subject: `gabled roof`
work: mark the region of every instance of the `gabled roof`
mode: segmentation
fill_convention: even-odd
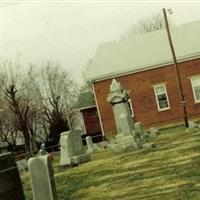
[[[76,102],[74,106],[74,108],[79,109],[81,109],[87,107],[94,106],[95,104],[94,93],[93,95],[92,91],[87,91],[81,94],[81,95]]]
[[[119,41],[114,41],[99,45],[99,46],[92,62],[88,69],[87,74],[88,80],[95,81],[108,78],[115,76],[138,71],[143,70],[147,70],[153,67],[158,67],[173,63],[172,55],[170,49],[167,34],[165,29],[156,31],[126,38]],[[171,28],[171,33],[176,55],[178,61],[190,59],[200,57],[200,21],[194,22]]]

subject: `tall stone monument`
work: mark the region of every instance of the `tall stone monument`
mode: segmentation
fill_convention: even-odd
[[[113,108],[114,117],[117,130],[117,132],[116,141],[120,149],[120,146],[125,148],[130,146],[137,147],[136,140],[135,141],[134,123],[133,119],[132,119],[130,110],[127,102],[129,98],[129,96],[128,91],[122,88],[121,84],[114,79],[113,79],[112,83],[110,86],[110,93],[108,94],[107,101],[112,104]]]
[[[62,166],[73,165],[71,166],[76,165],[81,163],[86,162],[90,160],[90,158],[89,154],[86,153],[86,150],[83,145],[81,135],[81,130],[71,130],[66,132],[61,133],[60,141],[61,151],[60,165]]]
[[[31,183],[33,194],[33,200],[57,200],[56,188],[53,174],[53,170],[51,162],[51,160],[49,160],[48,155],[41,155],[29,159],[28,161],[28,165],[30,176]]]
[[[14,156],[12,153],[3,153],[5,154],[0,154],[0,200],[25,200],[23,190],[21,181],[17,167]]]

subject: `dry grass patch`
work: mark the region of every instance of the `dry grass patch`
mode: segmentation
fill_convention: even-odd
[[[147,151],[142,150],[123,152],[125,153],[114,154],[106,150],[92,155],[92,161],[73,168],[64,169],[59,167],[59,157],[56,157],[53,163],[55,173],[55,177],[59,200],[83,200],[81,199],[88,200],[114,200],[118,199],[129,200],[142,200],[146,199],[151,200],[167,199],[180,200],[196,200],[200,199],[200,132],[192,132],[186,133],[182,127],[178,127],[174,129],[169,129],[162,131],[160,135],[156,138],[155,143],[158,144],[158,148]],[[23,172],[22,177],[23,183],[26,195],[26,200],[30,200],[32,199],[28,173]]]

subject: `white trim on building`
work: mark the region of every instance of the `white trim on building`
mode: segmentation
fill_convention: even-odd
[[[153,85],[154,91],[155,96],[157,105],[158,111],[163,111],[170,110],[170,105],[167,91],[166,86],[166,84],[165,83],[161,83],[159,84]],[[164,100],[162,99],[163,97],[164,99]]]
[[[95,87],[94,89],[94,85],[92,82],[92,89],[94,93],[95,101],[97,109],[97,111],[99,118],[100,125],[103,137],[105,136],[105,134],[103,126],[100,112],[99,107],[98,101],[96,96]]]
[[[195,75],[191,77],[190,78],[192,89],[195,103],[200,103],[200,74],[196,75]]]
[[[133,116],[134,118],[134,112],[131,99],[130,97],[129,100],[127,102],[129,106],[132,118]]]

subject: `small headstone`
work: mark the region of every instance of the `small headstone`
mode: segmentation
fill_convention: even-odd
[[[135,134],[139,137],[143,135],[144,133],[144,128],[142,123],[140,122],[136,122],[135,125]]]
[[[48,155],[48,153],[45,149],[45,143],[43,143],[40,145],[40,149],[38,153],[38,157],[40,155]]]
[[[101,141],[99,144],[100,149],[106,149],[108,144],[108,142],[106,141]]]
[[[93,144],[92,138],[89,136],[86,137],[87,149],[87,153],[91,154],[92,153],[96,152],[100,149],[99,148],[97,144]]]
[[[194,121],[190,121],[188,122],[189,124],[189,129],[199,128],[198,127],[198,126]]]
[[[156,148],[156,145],[152,143],[146,143],[142,145],[142,148],[146,150],[149,150],[153,148]]]
[[[16,162],[17,164],[18,170],[20,171],[29,169],[28,168],[28,167],[26,159],[22,159]]]
[[[40,156],[34,157],[29,159],[28,161],[28,165],[30,176],[31,183],[33,195],[33,199],[36,200],[57,200],[56,188],[53,174],[53,170],[51,162],[48,157],[48,155],[42,155]]]
[[[159,131],[156,127],[153,127],[149,128],[150,135],[148,136],[152,139],[156,138],[159,133]]]
[[[0,154],[0,200],[25,200],[21,181],[17,167],[14,156],[12,153],[7,153],[3,154]]]
[[[81,131],[79,130],[72,130],[70,131],[69,131],[61,133],[60,142],[61,150],[61,154],[60,165],[63,166],[72,165],[76,165],[81,163],[86,162],[90,160],[90,156],[86,152],[83,145],[81,135]]]

